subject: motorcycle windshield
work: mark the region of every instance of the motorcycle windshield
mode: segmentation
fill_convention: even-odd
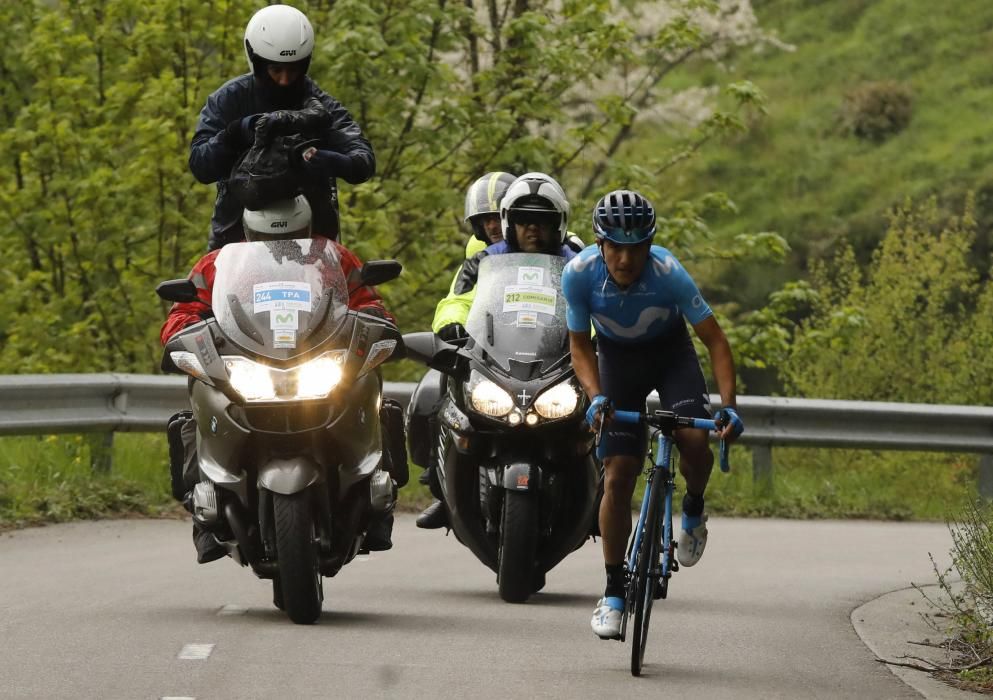
[[[544,254],[515,253],[485,257],[480,264],[476,292],[466,325],[467,332],[474,339],[476,348],[482,348],[490,358],[504,370],[510,372],[511,361],[527,363],[542,361],[539,371],[543,371],[568,352],[568,341],[565,301],[561,292],[561,277],[565,262],[564,258]]]
[[[304,353],[327,340],[341,327],[348,310],[348,291],[338,252],[330,241],[323,238],[235,243],[223,247],[215,260],[216,274],[212,295],[213,312],[221,330],[227,338],[245,350],[276,360],[286,360]]]

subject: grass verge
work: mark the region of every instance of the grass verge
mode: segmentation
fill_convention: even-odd
[[[891,520],[942,520],[975,496],[977,460],[969,456],[841,450],[774,449],[774,489],[764,492],[753,483],[750,450],[738,446],[731,453],[731,474],[714,473],[708,489],[708,509],[710,513],[754,517],[817,518],[861,518]],[[169,496],[167,449],[164,435],[123,433],[115,436],[111,457],[112,465],[108,473],[96,472],[91,465],[95,455],[99,459],[103,441],[97,436],[58,436],[0,438],[0,528],[20,527],[50,522],[114,517],[186,515]],[[409,484],[399,492],[401,510],[417,510],[432,502],[427,488],[417,483],[420,471],[414,466]]]

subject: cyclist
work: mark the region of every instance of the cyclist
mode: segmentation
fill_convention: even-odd
[[[593,210],[593,228],[598,245],[587,248],[566,266],[561,282],[566,303],[572,361],[577,377],[591,400],[586,420],[602,434],[597,452],[605,468],[605,491],[599,514],[607,582],[603,597],[598,602],[590,625],[600,638],[618,638],[625,599],[624,555],[630,531],[632,495],[646,451],[647,434],[642,427],[610,423],[611,410],[644,411],[646,396],[654,389],[658,391],[663,409],[689,417],[711,418],[707,387],[683,316],[708,349],[723,406],[718,416],[729,421],[720,436],[731,441],[744,427],[735,409],[736,393],[735,371],[729,343],[690,275],[667,248],[651,245],[656,229],[655,209],[647,199],[635,191],[615,190],[602,197]],[[702,556],[707,539],[704,493],[713,463],[706,430],[680,429],[674,435],[680,454],[680,469],[687,483],[676,555],[681,566],[693,566]],[[598,337],[596,352],[591,339],[591,321]]]
[[[480,263],[485,256],[519,252],[544,253],[563,256],[568,260],[576,256],[567,239],[567,229],[570,207],[564,191],[557,181],[547,174],[532,172],[518,177],[507,189],[500,204],[500,219],[503,238],[465,261],[457,274],[449,293],[437,306],[432,329],[442,340],[451,341],[467,336],[464,326],[474,298]],[[447,514],[441,500],[435,500],[417,519],[416,525],[427,530],[447,526]],[[433,461],[425,472],[424,480],[429,481],[432,477]]]
[[[209,250],[244,239],[241,207],[228,190],[227,181],[232,168],[254,142],[256,127],[263,115],[267,124],[291,131],[300,120],[318,119],[322,126],[318,149],[306,152],[303,162],[309,180],[303,191],[312,206],[314,232],[336,241],[339,231],[336,177],[354,185],[367,181],[375,172],[375,160],[372,146],[350,114],[336,99],[325,92],[307,75],[315,44],[313,26],[302,12],[287,5],[271,5],[256,11],[246,27],[243,42],[250,72],[231,79],[211,94],[200,113],[190,147],[189,166],[193,175],[204,184],[217,183],[217,195],[210,229]]]

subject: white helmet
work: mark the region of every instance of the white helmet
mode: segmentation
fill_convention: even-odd
[[[257,72],[260,67],[256,62],[259,58],[266,63],[292,63],[304,61],[308,62],[314,49],[314,32],[311,23],[302,12],[288,5],[272,5],[263,8],[254,14],[247,25],[244,38],[246,55],[251,71]]]
[[[308,201],[302,194],[292,199],[279,200],[264,209],[256,210],[243,210],[243,224],[246,240],[251,241],[282,240],[286,239],[309,238],[311,234],[312,211]]]
[[[512,221],[516,213],[525,212],[545,212],[556,217],[554,227],[558,234],[558,246],[562,245],[566,239],[570,207],[564,191],[557,181],[548,175],[540,172],[531,172],[520,176],[509,186],[501,202],[501,222],[504,232],[504,236],[512,248],[517,248],[516,231]]]

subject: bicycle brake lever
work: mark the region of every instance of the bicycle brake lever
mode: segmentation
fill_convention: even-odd
[[[729,446],[725,439],[720,441],[719,452],[720,470],[725,473],[729,472],[730,466],[728,459],[729,453]]]

